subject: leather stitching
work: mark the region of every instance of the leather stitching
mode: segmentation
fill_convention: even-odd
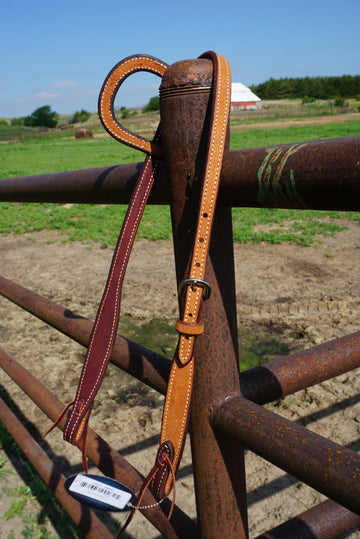
[[[213,166],[215,145],[212,143],[208,160],[206,175],[204,182],[204,192],[202,196],[199,218],[199,223],[195,243],[195,250],[191,266],[190,278],[204,279],[206,257],[208,249],[209,234],[213,218],[213,212],[218,186],[218,179],[220,174],[223,152],[217,152],[217,162]],[[211,131],[211,136],[214,141],[218,135],[218,130],[220,130],[220,142],[223,148],[227,123],[227,115],[221,114],[222,124],[219,128],[218,125],[219,113],[223,96],[220,90],[222,86],[222,70],[219,65],[215,107],[214,122]],[[194,337],[185,338],[181,335],[180,342],[179,351],[181,362],[185,363],[192,352]],[[225,112],[230,103],[228,98],[229,90],[229,66],[227,60],[223,59],[222,66],[226,72],[226,103],[224,108]],[[184,317],[184,321],[188,321],[191,307],[193,290],[189,287],[186,297],[186,304]],[[195,300],[193,319],[196,322],[200,297],[197,293]],[[208,190],[212,189],[210,203],[208,197]],[[199,266],[195,265],[198,261]]]
[[[215,92],[215,102],[213,108],[214,121],[211,129],[210,140],[212,141],[206,167],[206,173],[201,201],[194,251],[191,263],[190,278],[204,280],[205,268],[209,245],[209,239],[213,218],[213,212],[217,193],[223,155],[230,102],[230,69],[227,60],[211,54],[213,61],[218,63],[218,74]],[[171,430],[170,414],[177,414],[173,421],[178,424],[180,413],[182,417],[180,433],[177,427],[175,432],[176,442],[172,439],[175,451],[173,463],[175,471],[184,442],[184,438],[191,397],[193,373],[193,349],[195,340],[195,336],[187,336],[180,334],[177,356],[173,361],[164,408],[161,441],[172,438],[166,433]],[[190,319],[192,324],[196,325],[203,291],[199,286],[193,288],[189,286],[187,290],[182,321],[188,324]],[[184,389],[184,382],[187,388],[186,399],[182,410],[176,409],[173,396],[176,390]],[[159,490],[165,476],[165,470],[160,476]],[[226,92],[222,92],[224,81],[225,76]],[[214,155],[217,151],[217,159]]]
[[[172,408],[171,403],[172,392],[174,387],[174,383],[177,376],[176,372],[178,367],[177,367],[176,360],[173,364],[173,368],[171,372],[171,376],[169,381],[167,398],[165,402],[163,421],[163,426],[161,438],[161,442],[165,442],[166,438],[167,422],[169,414],[170,409]],[[175,453],[173,463],[176,470],[176,464],[179,457],[179,453],[181,449],[185,429],[187,420],[187,416],[190,403],[192,383],[187,384],[187,391],[181,426],[181,430],[178,434],[178,437],[176,449],[174,444]],[[193,372],[193,362],[191,361],[184,367],[179,367],[184,369],[189,369],[188,379],[191,381]]]
[[[128,217],[124,223],[124,232],[122,235],[113,260],[111,271],[103,298],[102,299],[94,328],[92,339],[88,349],[87,358],[92,354],[94,345],[102,315],[109,293],[112,288],[112,284],[116,267],[116,263],[124,241],[124,237],[128,227],[132,224],[130,231],[130,239],[127,244],[124,258],[122,262],[117,280],[117,283],[121,282],[126,268],[129,252],[132,244],[133,238],[136,232],[143,208],[147,199],[148,193],[151,188],[153,179],[160,162],[156,159],[150,181],[141,199],[140,209],[136,213],[135,221],[132,221],[131,216],[134,211],[136,196],[142,186],[140,181],[131,207],[128,213]],[[86,399],[82,404],[81,410],[85,410],[98,390],[98,386],[108,362],[108,359],[112,349],[113,338],[117,328],[118,313],[118,309],[121,290],[116,285],[116,291],[113,312],[112,325],[107,347],[99,369],[95,384]],[[65,436],[72,440],[76,429],[83,429],[84,423],[78,419],[71,415],[65,432]],[[82,373],[79,384],[78,393],[75,400],[74,409],[76,410],[80,401],[82,400],[82,391],[87,372],[91,366],[85,361],[85,367]],[[147,170],[154,160],[148,157],[143,171],[142,176],[146,175]],[[73,421],[73,427],[70,426]]]
[[[112,104],[116,94],[122,82],[131,74],[140,70],[148,71],[161,77],[168,65],[155,58],[140,55],[128,58],[117,64],[109,74],[105,81],[100,95],[99,102],[100,116],[105,127],[113,137],[140,150],[150,153],[153,143],[125,129],[116,119],[113,113]]]

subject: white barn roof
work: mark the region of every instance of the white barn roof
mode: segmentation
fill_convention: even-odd
[[[241,83],[232,83],[231,88],[231,103],[238,103],[255,102],[253,101],[259,102],[262,100],[257,96],[247,87]]]

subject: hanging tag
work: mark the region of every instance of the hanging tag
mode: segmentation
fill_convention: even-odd
[[[64,483],[66,491],[75,499],[81,502],[99,509],[107,511],[122,511],[130,508],[126,506],[131,500],[135,501],[135,496],[128,488],[117,481],[108,477],[86,474],[80,474],[68,477]]]

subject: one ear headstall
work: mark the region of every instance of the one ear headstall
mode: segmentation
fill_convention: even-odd
[[[188,278],[180,283],[179,292],[185,294],[184,306],[180,317],[176,324],[179,339],[172,364],[163,413],[160,443],[153,468],[146,478],[135,500],[130,505],[131,511],[120,535],[130,522],[136,510],[142,508],[141,502],[147,487],[160,498],[159,503],[168,496],[175,484],[175,477],[183,450],[188,426],[193,382],[196,337],[204,331],[204,325],[199,319],[201,305],[210,295],[211,287],[204,279],[225,143],[230,105],[231,73],[228,61],[214,52],[207,52],[199,57],[213,60],[213,80],[211,124],[206,162],[192,257]],[[152,142],[125,129],[116,117],[114,109],[115,96],[124,80],[136,71],[147,71],[163,77],[167,64],[148,55],[134,55],[119,62],[110,72],[105,80],[99,96],[99,116],[106,130],[116,139],[148,154],[146,158],[134,189],[114,253],[108,278],[95,320],[75,399],[67,406],[62,415],[70,408],[63,437],[72,444],[78,444],[82,439],[84,468],[87,473],[86,452],[86,435],[90,413],[111,356],[118,326],[122,285],[131,250],[143,211],[160,162],[163,157],[160,136],[160,124]]]

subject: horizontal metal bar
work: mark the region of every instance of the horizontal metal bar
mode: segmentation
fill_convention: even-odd
[[[257,537],[256,539],[280,539],[299,538],[306,539],[332,539],[360,522],[360,517],[352,512],[330,500],[324,502],[295,517],[271,530]]]
[[[239,395],[231,395],[213,407],[211,415],[211,420],[214,430],[239,441],[246,447],[272,463],[353,512],[360,515],[360,455],[325,438],[297,424],[287,420],[260,406],[245,399]]]
[[[260,207],[332,210],[352,210],[356,211],[360,209],[360,136],[341,138],[234,151],[227,155],[223,163],[220,194],[222,203],[234,207]]]
[[[138,175],[142,166],[142,162],[107,167],[103,167],[20,177],[4,179],[0,179],[0,200],[14,202],[50,202],[63,203],[67,202],[80,203],[128,204],[133,189]],[[162,166],[149,198],[149,204],[168,204],[169,200],[167,193],[166,173],[164,165]]]
[[[360,168],[358,164],[360,153],[360,135],[326,140],[239,150],[227,152],[224,157],[219,195],[219,204],[235,207],[273,207],[360,211]],[[0,179],[0,200],[15,202],[63,202],[121,204],[128,202],[142,163],[134,163],[116,166],[4,179]],[[167,173],[166,168],[163,164],[150,196],[149,204],[169,204]]]
[[[0,294],[82,345],[87,347],[93,323],[77,314],[5,278],[0,275]],[[116,339],[111,358],[111,362],[146,384],[165,395],[171,365],[170,360],[118,335]]]
[[[143,477],[116,451],[91,429],[88,429],[86,452],[88,457],[104,474],[125,484],[134,492],[138,492],[143,483]],[[0,347],[0,366],[51,420],[55,421],[63,410],[65,405],[58,399],[38,380]],[[165,537],[175,538],[182,536],[197,537],[196,525],[190,518],[177,507],[175,507],[170,523],[167,518],[171,503],[167,498],[161,505],[153,506],[149,509],[141,509],[143,513]],[[156,504],[156,500],[148,489],[143,500],[144,507]],[[66,419],[64,416],[57,426],[63,431]]]
[[[360,365],[360,331],[354,334],[336,339],[304,351],[280,358],[264,365],[255,367],[240,373],[241,389],[244,397],[259,404],[264,404],[352,370]],[[0,294],[86,347],[88,342],[93,323],[77,314],[5,278],[0,276]],[[146,384],[165,395],[171,366],[170,360],[118,335],[111,358],[111,362]]]
[[[352,370],[360,366],[360,331],[356,333],[333,340],[303,351],[276,359],[266,364],[255,367],[241,373],[240,377],[242,393],[245,398],[259,404],[264,404],[294,393],[298,391]]]
[[[47,485],[53,492],[55,496],[78,528],[88,538],[98,539],[100,537],[107,539],[113,538],[113,536],[95,514],[89,507],[77,501],[66,492],[64,485],[65,478],[16,416],[0,397],[0,420],[13,438],[26,455],[26,457],[32,464]]]

